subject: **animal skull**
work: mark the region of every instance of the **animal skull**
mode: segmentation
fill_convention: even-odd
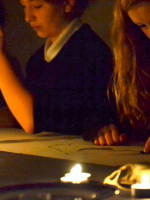
[[[135,183],[140,183],[142,175],[147,174],[149,177],[149,181],[150,179],[150,165],[148,164],[128,164],[121,167],[117,170],[104,179],[103,184],[105,184],[117,187],[119,189],[126,191],[130,191],[130,186]]]

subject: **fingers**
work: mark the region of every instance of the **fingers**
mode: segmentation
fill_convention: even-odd
[[[98,136],[95,138],[94,143],[94,144],[103,146],[108,145],[108,146],[112,145],[121,144],[125,142],[126,142],[127,138],[127,135],[125,134],[120,134],[117,128],[114,124],[111,124],[108,126],[103,127],[100,131],[99,129]]]
[[[125,143],[127,140],[127,135],[125,134],[121,134],[120,137],[120,141],[121,143]]]
[[[106,138],[106,134],[104,137],[104,135],[100,135],[102,136],[98,137],[98,141],[100,145],[104,146],[107,145],[107,140],[104,138]]]
[[[149,153],[150,151],[150,136],[146,142],[144,149],[144,153],[145,152]]]
[[[119,132],[117,128],[114,124],[112,124],[108,127],[110,127],[110,131],[113,139],[113,144],[119,144],[120,142],[120,137],[118,136],[120,136]]]
[[[108,144],[106,143],[109,143],[110,144],[112,140],[112,138],[110,134],[109,126],[106,126],[104,127],[103,128],[99,130],[98,135],[98,140],[99,144],[103,146]]]
[[[105,137],[103,137],[105,136],[100,133],[103,132],[107,133],[106,132],[106,128],[105,126],[102,130],[101,128],[101,132],[99,130],[98,135],[94,140],[94,144],[97,145],[102,145],[103,146],[107,144],[106,141]]]

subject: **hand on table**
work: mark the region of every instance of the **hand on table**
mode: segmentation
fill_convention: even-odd
[[[110,146],[111,145],[116,145],[125,143],[127,140],[127,135],[122,133],[123,134],[120,134],[118,129],[117,128],[114,124],[110,124],[110,125],[104,127],[99,130],[98,133],[97,137],[94,140],[94,144],[97,145],[105,146],[106,145]]]
[[[144,152],[150,153],[150,136],[146,142],[144,149]]]

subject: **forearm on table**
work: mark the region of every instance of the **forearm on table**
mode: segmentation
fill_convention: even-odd
[[[0,70],[1,74],[0,79],[0,87],[1,91],[10,110],[18,122],[24,130],[28,133],[32,133],[34,128],[33,115],[33,100],[32,96],[26,89],[19,81],[15,75],[13,71],[9,62],[3,53],[0,53]]]

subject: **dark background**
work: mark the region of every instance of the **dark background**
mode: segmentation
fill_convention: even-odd
[[[19,2],[19,0],[2,0],[5,6],[6,16],[6,23],[5,27],[6,39],[6,44],[8,51],[18,58],[23,68],[25,65],[28,59],[35,50],[39,48],[44,41],[45,40],[39,39],[36,35],[36,34],[29,26],[29,25],[24,22],[24,16],[23,9]],[[110,45],[110,29],[112,21],[112,17],[113,1],[111,0],[95,0],[95,2],[88,8],[83,17],[83,21],[89,23],[92,27],[105,41],[107,43]]]

